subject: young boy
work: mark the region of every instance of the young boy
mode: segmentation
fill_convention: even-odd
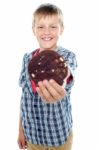
[[[19,129],[18,144],[20,149],[24,149],[26,148],[29,150],[43,150],[47,149],[54,150],[71,150],[72,142],[72,119],[70,99],[71,88],[74,82],[74,78],[73,73],[77,65],[75,55],[74,53],[62,47],[57,46],[57,42],[64,29],[62,12],[61,11],[57,6],[50,4],[43,4],[38,7],[34,13],[33,23],[32,26],[33,32],[36,37],[39,44],[39,49],[36,50],[29,54],[25,54],[23,60],[23,64],[19,82],[20,82],[20,86],[22,87],[21,108],[19,125]],[[61,55],[62,55],[68,65],[69,74],[68,77],[68,81],[65,88],[64,88],[57,83],[52,79],[48,81],[46,79],[43,81],[41,81],[37,84],[39,85],[36,89],[36,93],[33,93],[30,82],[28,72],[28,65],[31,58],[38,53],[45,50],[55,50]]]

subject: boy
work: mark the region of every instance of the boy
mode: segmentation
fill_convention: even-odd
[[[24,149],[26,148],[29,150],[43,150],[47,149],[54,150],[71,150],[72,142],[72,120],[71,109],[70,98],[71,88],[74,82],[74,78],[73,73],[76,67],[76,61],[75,54],[70,51],[65,49],[66,48],[59,47],[57,46],[57,42],[64,29],[62,14],[61,10],[56,6],[51,4],[43,4],[38,7],[34,13],[33,23],[32,26],[33,32],[36,37],[39,44],[40,48],[29,54],[25,54],[23,60],[23,64],[21,73],[20,78],[20,85],[22,88],[21,109],[19,125],[19,129],[18,144],[20,149]],[[36,89],[36,93],[33,93],[30,82],[28,72],[28,66],[29,62],[33,55],[38,55],[36,54],[46,49],[49,50],[55,50],[64,57],[64,58],[68,64],[68,68],[69,72],[68,77],[68,81],[66,87],[64,88],[57,83],[52,79],[48,81],[46,79],[43,81],[41,81],[37,84],[39,85]]]

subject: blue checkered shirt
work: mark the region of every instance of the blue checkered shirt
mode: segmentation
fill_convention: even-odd
[[[43,145],[48,146],[59,146],[65,143],[69,134],[72,129],[72,125],[73,123],[72,119],[71,106],[70,99],[71,87],[73,86],[74,82],[74,71],[77,65],[76,58],[74,53],[64,48],[60,47],[59,47],[57,51],[58,53],[62,55],[68,64],[69,69],[70,69],[73,76],[73,81],[72,79],[71,83],[67,84],[65,88],[67,92],[66,96],[61,100],[53,104],[46,103],[42,101],[41,97],[36,93],[33,93],[32,91],[31,84],[29,79],[28,70],[28,63],[29,61],[32,57],[32,53],[26,53],[23,58],[23,61],[22,68],[19,80],[19,84],[22,88],[22,93],[21,102],[20,106],[22,123],[24,131],[27,141],[28,141],[33,144]]]

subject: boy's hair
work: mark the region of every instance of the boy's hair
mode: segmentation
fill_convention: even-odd
[[[56,15],[59,17],[59,22],[61,26],[65,26],[63,24],[63,14],[60,8],[59,8],[55,5],[48,3],[44,4],[42,4],[37,8],[33,14],[33,17],[32,26],[36,25],[35,24],[35,17],[38,16],[39,16],[40,19],[43,15],[43,17],[49,16]]]

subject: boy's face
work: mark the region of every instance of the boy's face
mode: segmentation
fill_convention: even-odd
[[[40,50],[54,50],[57,46],[57,42],[60,35],[62,34],[63,28],[60,24],[59,19],[57,15],[51,15],[53,16],[48,16],[44,17],[36,16],[35,19],[35,23],[33,27],[33,30],[34,34],[36,37],[38,41],[40,48]]]

